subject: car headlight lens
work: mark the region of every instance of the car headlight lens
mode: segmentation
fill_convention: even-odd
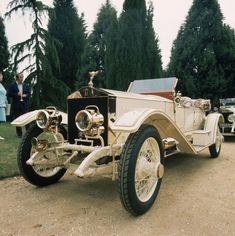
[[[36,122],[39,128],[43,129],[48,128],[49,124],[49,116],[48,112],[44,111],[40,111],[37,115],[36,118]]]
[[[75,122],[78,129],[83,132],[89,130],[91,128],[92,124],[92,119],[91,115],[88,111],[84,110],[78,112],[75,118]]]
[[[93,136],[93,137],[100,134],[100,133],[104,132],[104,128],[102,125],[104,121],[104,118],[102,114],[101,115],[97,106],[87,106],[85,109],[78,112],[75,117],[75,122],[78,129],[82,132],[89,136]]]
[[[44,129],[46,129],[55,128],[59,126],[62,120],[62,116],[60,114],[56,109],[55,107],[47,107],[46,109],[39,112],[38,113],[36,117],[36,122],[39,128]]]

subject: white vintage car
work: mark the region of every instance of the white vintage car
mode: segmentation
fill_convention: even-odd
[[[168,156],[179,152],[197,154],[208,147],[212,158],[218,157],[223,139],[218,126],[224,121],[222,115],[218,113],[210,113],[206,115],[210,109],[210,101],[201,99],[195,100],[186,97],[182,97],[180,93],[174,95],[174,90],[177,82],[176,78],[155,79],[132,82],[127,92],[95,88],[92,83],[93,73],[88,86],[82,88],[69,96],[67,102],[68,114],[61,112],[52,107],[27,113],[12,122],[14,126],[22,126],[32,122],[31,126],[22,139],[18,153],[18,163],[21,173],[27,181],[36,186],[44,186],[55,183],[65,174],[66,170],[70,168],[74,171],[74,175],[82,178],[94,176],[108,176],[113,180],[117,180],[121,201],[126,210],[134,215],[140,215],[149,210],[158,195],[164,172],[164,159]]]
[[[235,134],[235,98],[223,98],[225,99],[220,99],[220,103],[219,112],[223,115],[224,119],[224,123],[220,124],[221,132],[224,136],[234,136]]]

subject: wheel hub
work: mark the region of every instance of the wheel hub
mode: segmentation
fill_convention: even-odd
[[[144,178],[146,176],[153,176],[159,179],[161,179],[163,177],[164,173],[164,167],[160,162],[156,167],[156,163],[149,163],[147,160],[143,159],[142,159],[139,164],[141,165],[138,167],[137,174],[138,178]]]
[[[160,162],[157,168],[157,177],[161,179],[163,177],[164,173],[164,167]]]

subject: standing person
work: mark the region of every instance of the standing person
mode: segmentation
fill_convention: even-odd
[[[0,123],[6,122],[6,110],[7,102],[6,91],[3,85],[2,84],[3,79],[3,75],[1,71],[0,72]],[[0,136],[0,139],[3,140],[4,138]]]
[[[27,113],[29,109],[29,99],[31,95],[31,90],[29,86],[25,83],[23,83],[23,79],[24,79],[23,73],[17,73],[16,75],[15,82],[12,83],[9,87],[7,93],[8,96],[12,98],[11,110],[12,112],[13,119],[14,119],[25,113]],[[16,132],[18,137],[22,137],[22,128],[20,127],[16,127]],[[27,130],[27,125],[26,128]]]
[[[7,98],[6,93],[7,93],[3,85],[2,86],[3,76],[2,72],[0,72],[0,123],[5,122],[6,122],[6,114]]]

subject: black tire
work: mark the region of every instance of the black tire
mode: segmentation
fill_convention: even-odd
[[[213,158],[217,158],[219,155],[221,150],[222,140],[222,135],[221,135],[219,127],[217,128],[216,139],[216,143],[215,143],[210,146],[209,147],[209,151],[212,159]]]
[[[32,124],[23,137],[20,145],[18,149],[18,153],[17,157],[18,165],[21,175],[30,183],[37,186],[46,186],[57,182],[65,173],[67,169],[63,168],[59,168],[55,169],[54,167],[55,172],[51,175],[47,176],[40,175],[37,171],[36,172],[33,166],[26,164],[26,162],[30,157],[31,152],[32,148],[31,142],[32,138],[37,137],[44,131],[41,129],[34,123],[35,124]],[[59,127],[60,132],[66,140],[67,136],[67,132],[66,129],[62,126]]]
[[[136,133],[130,134],[124,146],[120,160],[118,170],[118,182],[119,192],[122,204],[127,211],[136,216],[143,214],[150,209],[154,202],[158,194],[160,187],[162,179],[155,176],[154,177],[150,175],[150,177],[143,175],[148,180],[143,180],[142,183],[149,183],[146,181],[152,181],[151,188],[149,195],[146,199],[142,199],[141,193],[138,193],[138,189],[137,184],[141,185],[141,181],[138,180],[138,174],[141,173],[141,162],[145,162],[154,166],[156,166],[156,162],[152,159],[158,158],[158,164],[161,164],[162,168],[163,168],[164,159],[162,143],[160,136],[158,132],[153,126],[149,125],[142,125]],[[148,152],[149,150],[153,152],[152,146],[158,150],[156,157],[150,158],[151,152]],[[144,145],[148,145],[150,143],[149,149],[145,153],[141,149]],[[149,154],[147,159],[147,155],[144,156],[144,154]]]

